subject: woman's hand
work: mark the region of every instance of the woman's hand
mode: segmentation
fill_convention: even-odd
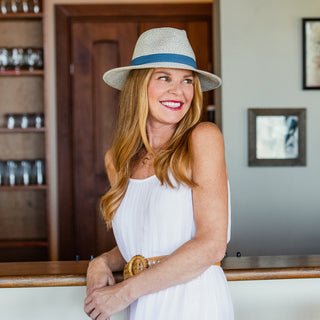
[[[87,314],[91,319],[100,320],[108,320],[111,316],[120,311],[124,309],[131,304],[135,300],[129,297],[127,287],[125,281],[118,284],[111,286],[109,286],[94,290],[85,300],[85,305],[84,309]]]
[[[87,274],[87,296],[89,295],[95,290],[99,288],[102,288],[106,286],[111,286],[115,284],[115,280],[113,276],[112,272],[104,258],[101,255],[90,262],[88,267]]]
[[[125,261],[122,256],[117,246],[115,248],[110,251],[99,256],[90,262],[88,267],[87,274],[87,297],[85,300],[85,311],[91,318],[91,313],[96,309],[95,304],[97,303],[100,305],[98,301],[101,301],[101,292],[105,289],[111,288],[116,283],[112,272],[115,271],[122,270],[125,264]],[[106,317],[102,320],[109,320]]]

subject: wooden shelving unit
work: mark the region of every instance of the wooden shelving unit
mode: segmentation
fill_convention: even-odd
[[[22,185],[17,185],[13,186],[0,186],[0,192],[3,191],[23,191],[40,190],[47,190],[47,186],[45,185],[30,185],[26,186]]]
[[[18,12],[20,13],[14,13],[0,14],[0,20],[3,19],[41,19],[43,18],[43,14],[42,12],[36,13],[22,13]]]
[[[42,76],[44,75],[44,71],[42,70],[36,70],[32,71],[26,70],[3,70],[5,71],[0,71],[0,76],[36,76]],[[1,24],[1,19],[0,22]]]
[[[0,261],[41,261],[50,259],[49,212],[49,199],[48,184],[45,180],[46,184],[39,185],[0,185]],[[43,70],[0,70],[0,161],[45,159],[45,179],[47,179],[47,133],[46,127],[36,128],[18,128],[10,129],[6,128],[4,118],[6,113],[43,113],[46,119],[46,112],[44,90],[45,66]],[[2,31],[0,35],[0,48],[44,48],[43,13],[14,13],[0,14],[0,27]]]
[[[6,134],[19,133],[42,133],[46,132],[46,128],[42,127],[44,128],[27,128],[23,129],[19,128],[10,129],[6,128],[0,128],[0,133]]]

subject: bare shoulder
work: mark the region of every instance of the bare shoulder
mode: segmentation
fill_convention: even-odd
[[[224,142],[222,134],[219,128],[215,124],[208,122],[202,122],[192,131],[191,138],[192,167],[192,175],[195,182],[200,184],[208,180],[213,181],[212,177],[220,176],[220,172],[226,172],[225,153]]]
[[[106,152],[104,160],[105,162],[105,166],[109,181],[110,181],[111,187],[115,182],[115,170],[113,162],[113,154],[111,149],[110,149]]]
[[[191,136],[192,149],[199,147],[214,146],[218,147],[219,146],[223,146],[224,144],[223,137],[221,132],[217,125],[213,123],[209,122],[200,122],[193,130]]]

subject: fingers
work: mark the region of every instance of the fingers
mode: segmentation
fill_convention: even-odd
[[[113,276],[112,276],[108,278],[108,285],[110,285],[111,286],[116,284],[116,282]]]
[[[84,310],[87,315],[90,316],[94,309],[95,308],[93,303],[92,300],[89,302],[87,301],[88,297],[85,301],[85,303]]]
[[[108,317],[104,316],[102,312],[95,306],[94,306],[92,302],[86,305],[85,304],[84,310],[85,312],[91,319],[96,320],[110,320],[110,317]]]

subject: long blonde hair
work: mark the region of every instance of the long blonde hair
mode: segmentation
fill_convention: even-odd
[[[148,152],[153,152],[152,148],[149,143],[146,130],[146,125],[148,114],[148,98],[147,91],[149,80],[154,69],[139,69],[130,71],[120,96],[120,106],[118,124],[111,147],[113,160],[113,164],[115,169],[115,180],[114,184],[106,194],[101,198],[100,205],[100,209],[108,227],[112,227],[112,219],[122,200],[126,191],[133,166],[144,148]],[[155,155],[154,164],[154,170],[156,175],[162,184],[166,183],[170,186],[173,187],[168,174],[168,168],[175,179],[178,183],[183,183],[191,187],[195,185],[190,176],[190,168],[192,160],[190,152],[190,135],[194,127],[200,122],[202,110],[202,94],[200,82],[197,75],[194,73],[194,95],[191,106],[184,117],[177,125],[175,130],[166,147]]]

